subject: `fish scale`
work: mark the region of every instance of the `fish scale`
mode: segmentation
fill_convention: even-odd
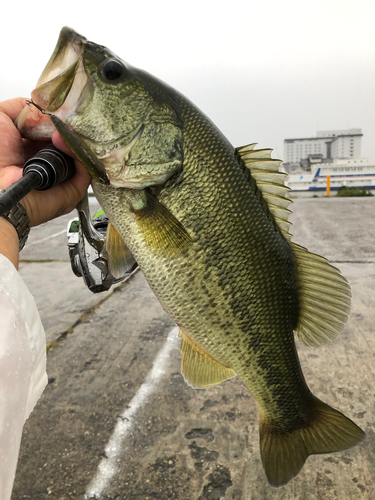
[[[283,374],[283,382],[293,398],[306,385],[294,374],[302,372],[292,367],[298,360],[294,349],[285,349],[285,337],[290,345],[294,345],[293,331],[298,315],[298,302],[295,279],[290,285],[289,294],[293,294],[293,300],[288,298],[288,289],[280,279],[281,269],[276,248],[282,251],[286,275],[292,267],[292,252],[265,216],[234,157],[234,150],[208,120],[203,118],[181,97],[180,104],[185,127],[184,144],[184,170],[179,178],[171,180],[159,196],[160,201],[181,221],[187,230],[192,229],[194,236],[192,249],[172,262],[167,258],[164,266],[155,265],[152,249],[148,252],[139,251],[137,235],[128,235],[128,224],[124,221],[122,226],[117,214],[113,213],[112,205],[116,203],[111,195],[97,194],[105,211],[116,222],[116,226],[131,250],[155,294],[171,316],[189,335],[193,340],[213,357],[238,373],[266,412],[268,401],[275,401],[274,384],[260,384],[258,375],[249,374],[249,370],[259,372],[257,368],[257,342],[262,346],[259,369],[272,370],[272,363],[264,364],[263,359],[278,359],[280,350],[287,367]],[[212,299],[206,300],[206,294],[199,284],[203,272],[205,286],[216,299],[212,307]],[[180,267],[180,258],[187,263],[189,270],[188,274],[175,274]],[[192,214],[180,213],[179,205],[185,203],[194,207]],[[212,325],[211,319],[216,316],[219,307],[221,323]],[[271,279],[264,280],[262,276],[273,268],[278,269],[277,273],[269,273]],[[277,333],[274,344],[267,342],[272,331]],[[95,191],[104,191],[101,186],[94,186]],[[199,212],[199,223],[194,223],[195,217]],[[269,255],[260,256],[270,247]],[[214,237],[210,236],[214,221]],[[256,214],[253,209],[255,204],[259,207]],[[241,360],[235,355],[242,351]],[[189,178],[189,184],[184,182],[184,178]],[[236,252],[232,251],[234,240]],[[209,192],[204,188],[210,184]],[[223,206],[227,211],[223,217]]]
[[[325,259],[291,241],[287,191],[283,174],[279,172],[280,160],[272,160],[270,149],[256,150],[254,144],[235,149],[208,118],[185,97],[151,75],[124,62],[109,50],[86,39],[69,28],[63,28],[56,48],[32,96],[36,105],[52,112],[52,120],[68,144],[92,175],[94,192],[110,221],[105,245],[114,277],[131,252],[164,309],[180,327],[183,377],[192,387],[201,388],[224,381],[238,374],[256,399],[260,417],[260,451],[267,478],[272,486],[284,485],[297,474],[309,455],[343,450],[358,443],[365,435],[350,419],[313,396],[306,385],[296,350],[294,332],[308,346],[319,346],[333,340],[344,327],[350,309],[350,288],[344,277]],[[18,122],[24,137],[45,139],[45,119],[38,125],[25,108]]]

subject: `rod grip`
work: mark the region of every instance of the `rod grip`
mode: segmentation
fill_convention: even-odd
[[[52,143],[41,150],[32,158],[27,161],[23,168],[23,177],[0,193],[0,216],[6,213],[33,189],[42,190],[46,190],[54,187],[54,186],[70,179],[75,175],[75,167],[74,160],[69,156],[59,150]]]
[[[37,186],[40,181],[40,177],[36,172],[31,172],[25,177],[23,177],[14,183],[9,187],[7,189],[0,192],[0,216],[1,216],[10,211],[13,206],[14,206],[25,196],[33,189]]]

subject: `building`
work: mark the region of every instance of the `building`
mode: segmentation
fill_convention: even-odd
[[[347,130],[318,131],[316,137],[309,138],[287,139],[284,140],[284,159],[283,166],[287,172],[296,170],[300,168],[306,168],[306,160],[319,157],[328,160],[336,158],[349,159],[357,159],[361,157],[361,138],[363,134],[361,129],[351,129]]]

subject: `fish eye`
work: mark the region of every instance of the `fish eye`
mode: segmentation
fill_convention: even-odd
[[[119,61],[115,59],[109,59],[104,62],[101,68],[101,75],[107,80],[111,81],[115,81],[119,79],[123,74],[125,69],[122,63]]]

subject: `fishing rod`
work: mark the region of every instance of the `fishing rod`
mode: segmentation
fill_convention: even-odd
[[[45,190],[50,189],[56,185],[68,180],[74,176],[75,172],[74,159],[57,149],[52,143],[41,150],[33,157],[26,162],[23,168],[23,176],[9,187],[0,193],[0,216],[6,213],[33,189],[40,190]]]
[[[128,267],[120,278],[116,278],[112,275],[105,247],[106,232],[108,224],[108,218],[103,212],[100,216],[96,215],[91,219],[87,192],[77,207],[78,217],[69,222],[67,230],[69,255],[72,269],[75,275],[83,278],[85,285],[94,293],[106,291],[114,284],[119,283],[132,273],[138,266],[134,259],[129,260]],[[51,144],[41,150],[24,164],[22,178],[17,181],[5,190],[0,192],[0,216],[8,212],[25,196],[34,189],[41,190],[47,190],[73,177],[75,173],[74,160]]]

